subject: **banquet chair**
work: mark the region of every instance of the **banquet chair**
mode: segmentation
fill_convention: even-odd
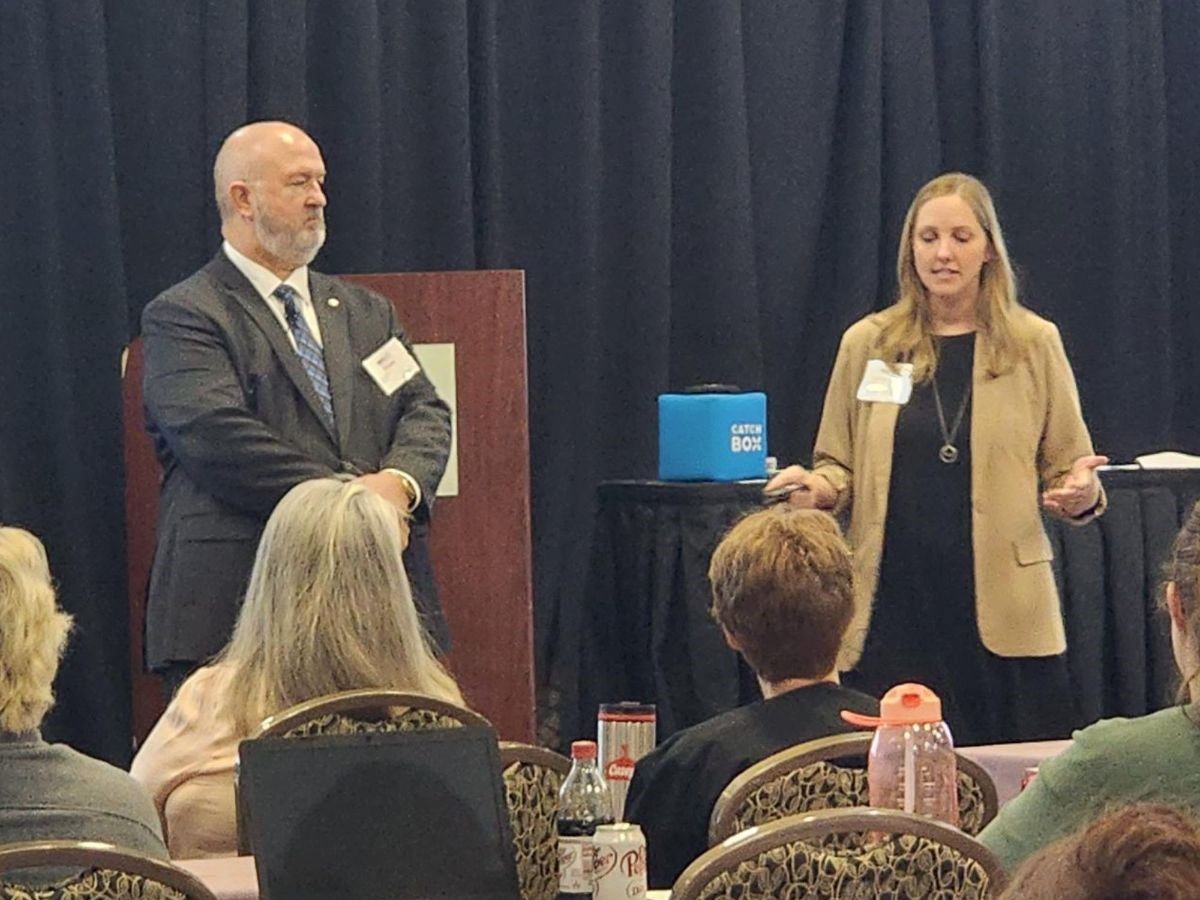
[[[175,865],[148,857],[134,851],[99,842],[49,840],[0,845],[0,899],[5,900],[216,900],[215,895],[193,875]],[[28,872],[39,868],[76,869],[78,873],[47,886],[26,886],[9,880],[4,873],[18,871],[26,878]]]
[[[483,716],[469,709],[426,695],[389,690],[363,689],[341,692],[312,699],[264,719],[254,737],[299,737],[471,726],[491,727],[491,723]]]
[[[791,815],[821,810],[867,806],[869,802],[866,771],[862,764],[868,753],[873,735],[868,732],[835,735],[802,743],[775,753],[736,776],[721,793],[712,810],[709,827],[709,845],[713,845],[746,828]],[[977,835],[995,816],[998,810],[997,792],[991,776],[975,761],[956,752],[960,819],[959,828],[970,835]]]
[[[671,891],[671,900],[743,900],[748,897],[802,897],[817,900],[851,897],[861,900],[880,898],[982,900],[999,895],[1008,880],[998,859],[974,838],[949,825],[933,819],[892,810],[865,807],[827,810],[787,817],[737,833],[695,859],[677,879]],[[864,846],[840,849],[829,846],[829,838],[850,833],[870,835]]]
[[[270,737],[299,738],[377,732],[413,731],[474,726],[492,728],[491,723],[483,716],[471,710],[443,700],[421,694],[382,689],[359,689],[322,696],[294,706],[264,719],[251,739]],[[237,814],[238,854],[250,854],[246,811],[242,803],[235,769],[235,803]]]
[[[557,815],[558,791],[571,766],[570,760],[559,753],[529,744],[501,741],[500,757],[522,900],[555,900],[558,894]]]

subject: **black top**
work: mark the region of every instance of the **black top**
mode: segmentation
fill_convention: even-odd
[[[935,377],[937,394],[932,381],[915,386],[909,403],[901,408],[896,425],[887,521],[885,533],[889,552],[903,542],[910,553],[965,554],[970,558],[971,550],[971,463],[970,454],[971,398],[967,392],[973,367],[975,334],[967,334],[935,338],[938,355]],[[954,431],[954,420],[962,408],[962,420],[951,442],[958,452],[955,463],[942,462],[939,452],[946,441],[936,408],[940,396],[947,431]]]
[[[975,334],[934,338],[938,354],[935,397],[933,380],[915,385],[909,402],[900,409],[896,424],[883,553],[871,623],[863,655],[849,684],[880,697],[893,685],[911,680],[927,685],[942,698],[943,712],[958,745],[980,734],[967,722],[971,710],[964,710],[964,692],[974,700],[978,665],[986,654],[979,639],[975,609],[974,566],[971,526],[971,402],[967,391],[973,366]],[[952,433],[959,408],[966,397],[962,420],[950,443],[958,450],[955,462],[945,463],[938,454],[947,441],[936,408],[940,397],[946,430]]]
[[[687,865],[706,850],[710,813],[721,792],[736,775],[775,752],[805,741],[856,730],[840,718],[842,708],[877,716],[878,700],[832,683],[819,683],[726,712],[672,735],[638,763],[626,799],[625,820],[640,824],[646,837],[648,882],[651,888],[669,888]]]

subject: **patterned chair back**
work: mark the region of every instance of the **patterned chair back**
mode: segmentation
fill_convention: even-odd
[[[263,720],[253,738],[275,737],[296,738],[376,732],[412,731],[475,726],[491,728],[491,723],[483,716],[471,710],[443,700],[420,694],[389,690],[361,689],[322,696],[290,708]],[[250,854],[246,815],[234,775],[239,855]]]
[[[253,738],[277,736],[300,737],[390,731],[403,731],[470,726],[493,727],[486,718],[471,710],[446,701],[420,694],[388,690],[367,689],[347,691],[316,698],[264,719]]]
[[[999,860],[981,843],[951,826],[928,818],[895,811],[867,807],[829,810],[787,817],[737,834],[705,852],[682,873],[671,890],[671,900],[729,900],[751,898],[801,897],[817,900],[850,897],[860,900],[903,897],[907,900],[987,900],[1000,894],[1007,880]],[[830,845],[829,837],[847,834],[869,835],[866,845],[839,849]]]
[[[558,893],[557,817],[558,791],[572,764],[568,758],[550,750],[523,743],[501,742],[500,755],[520,886],[523,900],[555,900]]]
[[[869,802],[865,762],[872,738],[870,732],[835,735],[803,743],[773,754],[734,778],[715,802],[710,818],[709,841],[711,846],[742,830],[787,816],[823,810],[868,806]],[[994,783],[986,771],[973,760],[956,753],[957,762],[960,829],[970,835],[976,835],[997,815],[998,799]],[[848,845],[856,840],[850,835],[838,839]]]
[[[190,873],[169,863],[149,858],[133,851],[97,842],[57,841],[35,841],[0,846],[0,899],[5,900],[216,900],[215,895]],[[3,873],[19,871],[24,878],[27,871],[41,869],[78,869],[80,874],[43,886],[27,886],[10,881]]]

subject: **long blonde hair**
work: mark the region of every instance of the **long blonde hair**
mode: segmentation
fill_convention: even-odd
[[[902,228],[897,257],[898,298],[895,303],[881,313],[882,331],[877,341],[877,349],[884,360],[890,362],[910,361],[914,367],[913,378],[918,382],[929,380],[936,368],[936,352],[930,326],[930,314],[927,294],[916,269],[913,246],[913,234],[919,209],[929,200],[955,194],[967,203],[985,234],[992,252],[981,271],[975,325],[984,339],[986,369],[992,376],[1010,371],[1023,356],[1026,332],[1014,274],[991,195],[981,181],[967,174],[953,172],[939,175],[919,189],[908,210]]]
[[[268,521],[257,552],[244,603],[231,640],[219,660],[232,669],[222,712],[242,734],[250,734],[265,717],[321,695],[358,688],[384,688],[418,692],[460,704],[464,701],[457,684],[433,652],[419,619],[403,564],[399,513],[393,506],[361,485],[328,478],[299,484],[282,499]]]
[[[20,528],[0,526],[0,730],[13,733],[36,730],[54,701],[52,686],[72,622],[71,617],[58,608],[44,547],[34,535]]]

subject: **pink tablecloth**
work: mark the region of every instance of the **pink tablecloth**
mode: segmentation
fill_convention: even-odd
[[[175,860],[176,864],[186,869],[202,881],[216,896],[220,900],[258,900],[259,895],[253,857],[228,857],[222,858],[183,860]]]
[[[1042,761],[1058,754],[1070,744],[1070,740],[1049,741],[990,745],[958,748],[961,753],[981,765],[992,777],[996,785],[999,801],[1001,806],[1020,792],[1021,781],[1027,767],[1038,766]]]

